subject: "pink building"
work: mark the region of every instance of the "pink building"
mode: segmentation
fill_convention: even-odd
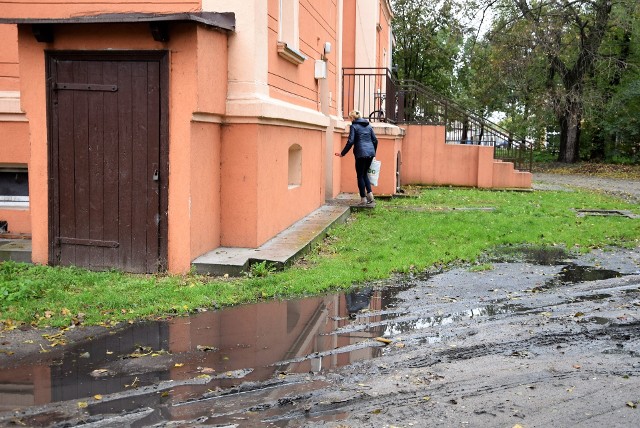
[[[27,0],[3,4],[0,19],[0,39],[5,42],[0,54],[0,184],[0,216],[11,233],[31,236],[33,263],[121,269],[132,272],[187,272],[195,258],[220,246],[256,248],[341,193],[356,191],[352,157],[335,158],[348,134],[347,110],[353,107],[391,110],[386,74],[375,74],[372,87],[348,87],[347,70],[391,69],[392,37],[390,26],[392,13],[388,0],[214,0],[90,3],[75,1],[51,4]],[[381,122],[375,125],[380,142],[378,157],[385,165],[376,194],[393,194],[400,184],[447,184],[484,187],[531,187],[531,175],[514,171],[511,163],[494,161],[494,148],[481,145],[446,145],[445,126],[403,125]]]

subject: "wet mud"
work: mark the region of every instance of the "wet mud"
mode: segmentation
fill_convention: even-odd
[[[16,352],[0,354],[0,426],[191,427],[196,426],[263,427],[327,426],[332,427],[435,426],[637,426],[640,388],[640,250],[597,251],[579,257],[558,249],[518,248],[491,255],[491,268],[478,272],[464,267],[438,273],[401,276],[348,293],[291,301],[276,301],[210,312],[163,322],[142,323],[92,333],[92,338],[70,337],[50,352],[18,352],[19,336],[5,336],[3,346]]]

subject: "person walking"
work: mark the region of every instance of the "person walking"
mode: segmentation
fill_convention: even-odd
[[[378,142],[377,138],[369,122],[361,117],[361,113],[357,110],[353,110],[348,114],[352,122],[348,139],[346,144],[341,153],[335,153],[335,156],[344,157],[349,151],[353,145],[355,160],[355,167],[359,192],[361,200],[359,205],[373,204],[374,200],[370,182],[367,173],[376,154]]]

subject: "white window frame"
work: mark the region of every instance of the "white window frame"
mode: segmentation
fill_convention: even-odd
[[[278,20],[279,24],[278,43],[278,52],[280,56],[295,64],[301,64],[306,60],[306,56],[299,51],[299,0],[279,0],[279,15]]]

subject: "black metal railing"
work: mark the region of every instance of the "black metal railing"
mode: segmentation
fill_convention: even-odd
[[[361,112],[363,117],[375,122],[395,122],[396,100],[396,84],[389,69],[383,68],[343,68],[343,87],[342,110],[345,117],[353,110],[357,110]]]
[[[440,125],[445,127],[445,139],[447,144],[470,144],[494,147],[494,158],[514,163],[515,169],[531,171],[533,148],[532,143],[523,138],[517,137],[501,126],[477,115],[462,105],[452,101],[420,83],[412,80],[396,82],[388,69],[374,68],[345,68],[343,72],[343,111],[345,116],[353,109],[360,110],[365,118],[375,121],[381,121],[400,124],[423,124]]]

